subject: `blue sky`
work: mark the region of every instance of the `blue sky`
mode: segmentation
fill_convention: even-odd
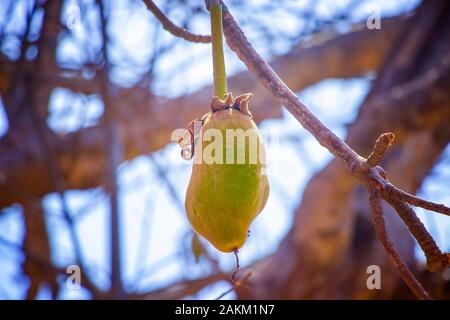
[[[142,156],[119,166],[120,219],[121,223],[125,289],[150,290],[182,279],[201,276],[211,271],[207,262],[193,263],[189,245],[190,227],[180,206],[182,206],[192,164],[181,159],[178,145],[169,144],[154,155],[151,161],[148,156]],[[291,115],[284,111],[282,119],[265,121],[259,128],[302,138],[299,142],[281,139],[279,144],[266,146],[268,154],[277,154],[275,161],[283,162],[268,176],[272,189],[267,206],[252,225],[250,238],[240,252],[241,263],[245,265],[274,251],[289,228],[293,217],[292,213],[309,178],[332,158],[298,123]],[[161,46],[174,40],[172,36],[161,30],[154,30],[154,19],[140,3],[129,7],[126,1],[110,1],[109,13],[111,21],[108,31],[113,44],[109,49],[113,68],[111,75],[113,81],[122,85],[132,85],[147,69],[146,64],[156,45]],[[109,286],[109,253],[106,249],[109,242],[109,201],[101,189],[66,192],[71,214],[76,217],[78,234],[94,282],[104,289]],[[152,86],[157,94],[171,97],[194,91],[211,82],[212,72],[209,46],[178,41],[171,53],[155,65],[156,72],[161,75]],[[345,136],[345,125],[351,122],[360,103],[369,89],[369,78],[346,80],[332,79],[323,81],[302,92],[299,97],[326,124],[341,137]],[[95,124],[103,111],[102,101],[97,95],[85,96],[60,88],[53,91],[50,102],[49,126],[56,131],[64,133]],[[89,42],[92,49],[100,44],[100,36],[94,30],[98,22],[93,10],[87,10],[73,28],[70,36],[61,39],[57,53],[60,65],[75,66],[81,63],[89,51],[83,44]],[[54,263],[63,266],[73,258],[66,225],[62,216],[59,198],[53,193],[44,198],[47,224],[50,231]],[[13,250],[0,244],[0,299],[22,297],[26,288],[26,281],[22,280],[17,268],[21,256]],[[13,205],[0,216],[0,235],[16,243],[22,243],[23,231],[20,209]],[[414,7],[418,1],[397,1],[395,5],[385,1],[369,1],[357,10],[352,19],[359,20],[367,16],[375,6],[381,9],[382,15],[388,16]],[[432,218],[420,211],[426,225],[430,227],[441,246],[450,246],[448,219],[436,215]],[[428,199],[450,204],[450,198],[438,190],[445,187],[443,180],[429,177],[420,192]],[[220,253],[204,241],[209,254],[226,270],[232,270],[235,262],[233,255]],[[322,1],[319,6],[318,13],[326,17],[333,12],[334,7],[344,6],[347,1]],[[202,291],[198,297],[214,298],[229,288],[227,283],[220,283]],[[227,48],[226,55],[228,73],[232,74],[245,68]],[[178,194],[174,200],[167,187],[159,178],[156,163],[168,170],[166,175]],[[190,27],[194,32],[209,33],[208,20],[199,18]],[[85,291],[63,290],[59,298],[89,298]],[[287,16],[280,27],[295,33],[298,27]],[[448,160],[434,169],[437,174],[450,175]],[[0,111],[0,135],[8,130],[2,105]],[[66,22],[76,1],[68,1],[61,20]],[[281,54],[287,50],[286,42],[281,39],[274,50]],[[271,54],[255,40],[256,47],[267,59]],[[172,19],[182,18],[184,13],[176,10],[170,14]],[[250,27],[246,30],[251,40],[258,33]],[[47,299],[48,293],[44,288],[40,293],[40,298]],[[133,60],[133,67],[123,62],[125,58]],[[304,6],[307,1],[297,1],[295,5]],[[446,160],[450,158],[450,151],[446,149]],[[169,71],[179,70],[175,76]],[[24,27],[17,21],[16,28]]]

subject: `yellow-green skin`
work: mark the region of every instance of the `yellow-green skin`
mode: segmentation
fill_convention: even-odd
[[[188,219],[194,229],[220,251],[225,252],[231,252],[243,246],[247,238],[247,233],[252,222],[265,206],[269,193],[269,185],[265,169],[265,162],[258,159],[257,164],[249,164],[248,149],[248,139],[245,140],[245,145],[238,145],[238,141],[234,142],[235,154],[239,148],[247,148],[245,164],[225,164],[226,147],[226,129],[241,129],[246,130],[252,128],[258,130],[251,117],[235,109],[227,109],[211,113],[204,122],[202,129],[203,133],[210,128],[220,129],[224,138],[223,148],[224,164],[196,164],[195,157],[202,155],[195,155],[193,169],[186,196],[185,205]],[[258,131],[258,148],[264,148],[261,137]],[[203,149],[211,142],[203,141]]]

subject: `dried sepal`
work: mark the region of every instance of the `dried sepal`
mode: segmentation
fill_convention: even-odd
[[[226,94],[224,102],[225,106],[229,108],[230,107],[233,105],[235,100],[231,92],[227,93],[229,94]]]
[[[216,112],[221,110],[230,109],[230,113],[234,109],[238,110],[242,113],[252,117],[251,113],[248,106],[248,100],[252,97],[252,93],[247,93],[237,96],[239,97],[234,98],[231,92],[226,95],[224,100],[221,100],[219,97],[215,96],[212,99],[210,105],[211,112]]]
[[[215,95],[211,100],[210,105],[211,112],[207,113],[198,119],[195,119],[189,123],[186,133],[178,141],[178,143],[182,149],[181,152],[182,159],[188,160],[192,159],[194,155],[194,149],[201,127],[208,117],[215,112],[223,110],[229,110],[231,116],[232,111],[236,110],[250,117],[252,117],[248,107],[248,100],[252,97],[252,93],[246,93],[234,98],[231,92],[225,95],[224,101]]]
[[[187,130],[183,136],[179,138],[178,143],[181,148],[182,148],[181,153],[182,159],[189,160],[193,158],[195,149],[195,145],[205,117],[206,117],[210,114],[208,113],[201,118],[192,120],[188,125]]]
[[[223,101],[218,98],[220,97],[214,96],[211,101],[210,106],[211,112],[214,112],[226,109],[226,106]]]
[[[248,116],[252,117],[252,115],[250,111],[249,112],[248,101],[253,95],[252,93],[246,93],[241,95],[236,98],[234,103],[234,107],[240,111],[244,114],[248,115]]]

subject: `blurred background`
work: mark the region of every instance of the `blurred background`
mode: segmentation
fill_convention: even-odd
[[[238,58],[226,47],[226,62],[230,88],[234,95],[253,91],[250,107],[262,132],[268,133],[267,146],[271,192],[267,205],[251,227],[249,239],[239,252],[243,275],[252,271],[246,282],[252,292],[242,287],[232,290],[231,275],[235,267],[235,256],[219,252],[193,232],[185,216],[184,198],[193,163],[181,159],[179,145],[170,141],[171,132],[207,112],[212,92],[212,64],[210,44],[191,43],[167,33],[141,0],[2,0],[0,10],[0,299],[213,299],[227,292],[223,299],[413,299],[374,234],[366,190],[260,86]],[[378,135],[391,130],[397,138],[382,164],[394,185],[435,202],[450,204],[450,4],[443,0],[422,2],[414,0],[385,1],[321,0],[246,1],[230,0],[225,2],[255,48],[322,121],[359,153],[367,157]],[[450,299],[450,272],[432,274],[426,270],[424,256],[399,218],[386,206],[387,225],[394,244],[417,277],[435,298]],[[174,23],[196,34],[209,34],[209,15],[202,0],[154,1]],[[418,209],[419,216],[443,251],[450,251],[450,218]],[[370,264],[381,268],[381,290],[369,290],[366,284]],[[75,286],[69,278],[75,265],[81,269],[81,287]]]

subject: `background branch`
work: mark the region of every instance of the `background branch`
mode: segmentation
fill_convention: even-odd
[[[110,196],[110,237],[111,259],[110,263],[111,267],[111,281],[110,294],[113,299],[119,299],[123,297],[124,293],[122,278],[122,266],[121,257],[122,251],[120,226],[119,217],[119,201],[117,181],[117,169],[122,160],[122,144],[120,140],[120,128],[116,122],[116,118],[114,114],[114,106],[110,97],[108,71],[109,66],[108,45],[108,38],[106,30],[107,24],[107,19],[104,7],[103,0],[97,0],[100,16],[102,21],[101,25],[102,37],[102,53],[104,61],[104,65],[100,73],[101,89],[101,93],[105,108],[105,116],[104,120],[107,134],[106,139],[107,146],[105,155],[107,160],[107,173],[105,187]]]
[[[191,42],[204,43],[211,43],[211,36],[205,35],[197,35],[190,32],[183,28],[177,26],[167,17],[164,14],[156,5],[152,0],[143,0],[146,6],[154,15],[161,23],[165,30],[166,30],[175,36]]]

